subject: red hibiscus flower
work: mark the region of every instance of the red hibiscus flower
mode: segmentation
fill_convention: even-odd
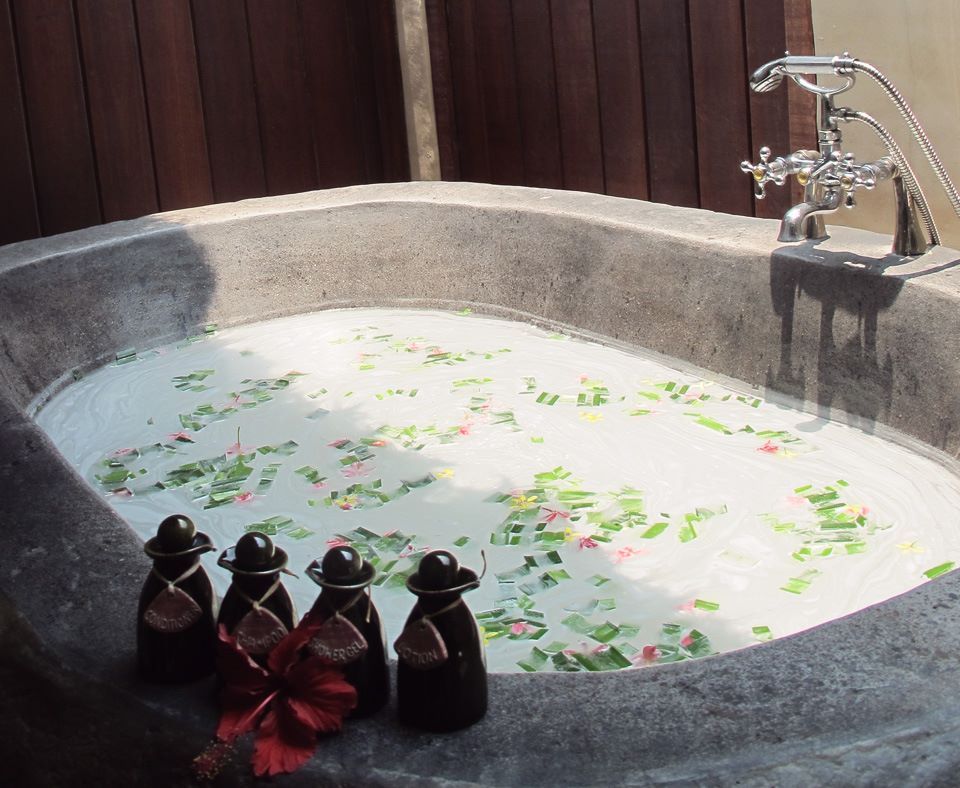
[[[356,706],[356,690],[344,680],[342,672],[313,655],[301,660],[301,650],[320,626],[312,622],[294,629],[271,651],[266,668],[256,664],[222,625],[219,630],[218,670],[225,684],[221,694],[222,713],[217,732],[218,741],[229,742],[250,731],[257,731],[252,763],[255,776],[271,776],[296,770],[311,757],[316,747],[318,733],[331,733],[341,730],[343,717]]]

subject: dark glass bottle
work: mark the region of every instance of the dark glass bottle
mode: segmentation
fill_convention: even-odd
[[[323,589],[301,625],[318,629],[307,645],[307,651],[339,667],[347,680],[357,691],[357,705],[351,717],[364,717],[379,711],[389,700],[390,686],[383,624],[378,612],[366,590],[374,580],[376,572],[370,562],[363,559],[353,547],[341,546],[330,549],[319,564],[316,560],[306,569],[307,575]]]
[[[399,719],[402,724],[434,732],[453,731],[473,724],[485,715],[487,707],[487,678],[484,646],[476,619],[463,601],[460,594],[479,586],[479,578],[474,571],[460,566],[455,556],[446,551],[437,550],[426,554],[421,560],[417,571],[408,579],[407,588],[419,598],[406,622],[404,632],[394,644],[398,654],[397,686]]]
[[[146,542],[144,549],[155,563],[145,582],[139,600],[137,626],[137,650],[139,675],[145,680],[158,683],[185,683],[205,677],[214,671],[216,654],[216,598],[209,579],[200,563],[200,555],[215,549],[208,536],[197,531],[193,522],[184,515],[171,515],[158,526],[157,535]]]
[[[225,550],[218,559],[218,565],[228,569],[233,575],[231,584],[223,600],[217,622],[219,627],[221,623],[254,660],[264,664],[273,648],[295,625],[295,613],[291,598],[280,580],[280,572],[288,573],[286,552],[276,547],[268,536],[259,532],[250,532],[241,537],[236,545]]]

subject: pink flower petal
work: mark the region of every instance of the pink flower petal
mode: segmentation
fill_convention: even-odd
[[[245,491],[235,496],[234,501],[238,503],[246,503],[254,499],[254,494],[249,491]]]
[[[370,472],[371,468],[362,462],[356,462],[342,470],[343,475],[349,478],[352,478],[365,476]]]
[[[169,434],[166,438],[170,441],[174,441],[187,442],[193,443],[194,441],[190,435],[183,431],[178,432]]]
[[[770,440],[767,440],[762,446],[757,448],[756,451],[771,454],[776,454],[780,451],[779,447]]]
[[[598,544],[594,539],[590,537],[580,537],[579,542],[579,550],[589,549],[598,547]]]
[[[126,447],[122,448],[119,448],[111,452],[111,456],[116,457],[126,456],[131,454],[137,451],[137,449],[133,447]]]
[[[631,546],[626,546],[618,550],[614,562],[619,563],[630,558],[638,556],[645,555],[648,551],[644,549],[638,549]]]
[[[649,662],[655,661],[661,656],[661,652],[653,645],[648,645],[643,647],[641,654],[643,660]]]
[[[688,647],[694,643],[694,640],[689,633],[681,639],[680,644],[684,647]]]

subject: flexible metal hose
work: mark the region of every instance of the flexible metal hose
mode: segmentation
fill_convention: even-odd
[[[951,180],[933,146],[915,115],[901,94],[888,78],[872,65],[859,60],[843,63],[843,71],[849,70],[858,71],[866,74],[875,80],[897,107],[901,115],[905,120],[944,189],[957,215],[960,216],[960,195]]]
[[[894,162],[903,181],[905,186],[915,201],[918,212],[927,230],[930,242],[934,245],[940,245],[940,236],[925,196],[902,150],[887,129],[878,121],[867,113],[840,107],[837,111],[837,117],[851,121],[856,120],[864,123],[872,128],[882,140],[891,158]]]

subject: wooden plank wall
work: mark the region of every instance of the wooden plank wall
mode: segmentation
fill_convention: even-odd
[[[0,244],[175,208],[343,185],[409,179],[409,167],[393,0],[0,0],[0,215]]]
[[[804,93],[785,85],[771,94],[751,94],[747,82],[751,70],[786,51],[813,52],[810,0],[426,0],[443,179],[517,184],[581,190],[747,215],[781,216],[794,197],[787,189],[769,188],[766,201],[754,200],[751,180],[738,169],[742,159],[756,160],[760,145],[769,145],[778,156],[815,143],[814,107]]]

